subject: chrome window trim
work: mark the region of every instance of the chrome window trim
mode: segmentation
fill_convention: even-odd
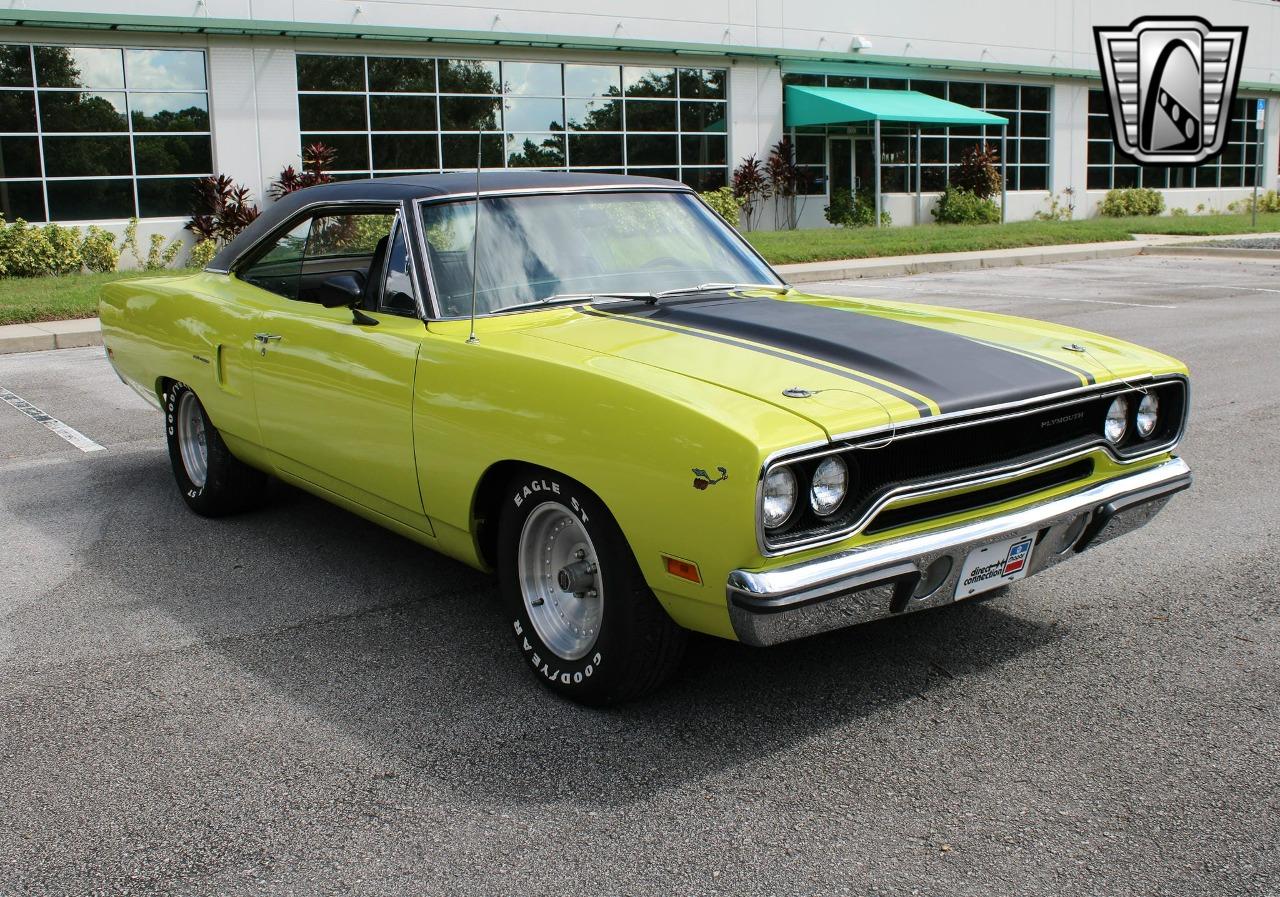
[[[1050,455],[1023,465],[1010,464],[932,480],[890,491],[873,505],[855,522],[837,531],[807,538],[802,536],[784,543],[770,542],[763,521],[761,507],[764,481],[769,471],[778,464],[791,464],[857,449],[846,437],[815,446],[795,447],[772,453],[760,468],[756,485],[754,514],[758,548],[764,557],[772,558],[838,542],[857,534],[890,503],[970,485],[984,485],[1003,480],[1011,480],[1055,464],[1102,450],[1115,462],[1122,465],[1131,465],[1174,450],[1185,435],[1191,403],[1190,383],[1186,375],[1177,374],[1158,377],[1148,376],[1075,389],[1021,401],[929,418],[900,425],[896,431],[892,425],[857,431],[854,435],[864,439],[893,432],[893,440],[942,432],[1052,410],[1111,395],[1141,390],[1145,386],[1181,381],[1184,389],[1183,415],[1177,432],[1172,439],[1153,446],[1143,446],[1141,451],[1122,455],[1101,436],[1098,443],[1057,455]],[[959,419],[956,423],[937,426],[935,422],[950,418]]]

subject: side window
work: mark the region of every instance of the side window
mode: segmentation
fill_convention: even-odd
[[[370,305],[380,278],[394,216],[392,212],[377,209],[368,211],[320,212],[304,220],[279,237],[265,252],[239,272],[241,279],[281,296],[302,301],[317,302],[321,285],[329,278],[340,275],[353,275],[365,289],[366,307]]]
[[[415,287],[408,254],[404,227],[398,223],[394,230],[387,254],[386,274],[381,297],[380,309],[385,312],[402,315],[417,316],[418,312]]]

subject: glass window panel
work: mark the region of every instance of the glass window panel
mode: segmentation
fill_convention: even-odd
[[[893,78],[870,78],[870,89],[897,90],[906,90],[908,83],[906,80]]]
[[[727,185],[727,169],[723,167],[701,168],[686,168],[682,168],[681,180],[687,185],[700,192],[705,192],[719,189]],[[739,222],[730,222],[736,227]]]
[[[1166,188],[1168,185],[1168,169],[1161,167],[1144,167],[1141,171],[1141,183],[1143,187],[1150,188]]]
[[[505,62],[502,68],[504,92],[511,95],[526,96],[559,97],[562,93],[561,66],[556,63]]]
[[[827,77],[827,86],[839,88],[848,88],[861,89],[866,88],[868,82],[866,77],[854,76],[831,75]],[[819,79],[818,86],[822,83]]]
[[[125,86],[121,49],[52,47],[35,47],[37,81],[41,87],[81,87],[95,89],[115,88],[119,89]]]
[[[512,167],[561,168],[565,166],[564,136],[556,134],[507,134],[506,139],[507,166]]]
[[[194,50],[125,49],[125,62],[126,84],[130,90],[144,89],[161,90],[206,90],[206,84],[204,52]]]
[[[501,110],[501,100],[485,98],[455,97],[446,96],[440,98],[440,107],[441,129],[448,131],[496,131],[499,126]]]
[[[474,60],[439,60],[439,88],[441,93],[496,94],[500,93],[499,65],[496,61]]]
[[[210,131],[207,95],[203,93],[130,93],[128,102],[134,131]]]
[[[39,181],[27,182],[16,182],[0,181],[0,213],[7,221],[11,222],[19,218],[29,222],[41,222],[46,220],[42,185]]]
[[[372,161],[374,170],[404,170],[437,168],[439,163],[439,149],[436,134],[404,134],[386,135],[374,134],[372,138]]]
[[[288,298],[297,298],[299,280],[308,237],[313,220],[306,219],[281,236],[259,257],[239,273],[241,279],[260,288]]]
[[[1257,171],[1255,167],[1246,167],[1243,171],[1243,179],[1242,186],[1253,187]]]
[[[415,317],[419,314],[416,299],[416,289],[406,241],[404,224],[400,223],[396,226],[392,240],[388,247],[386,271],[380,302],[380,309],[385,312]]]
[[[908,162],[908,140],[906,136],[889,135],[881,137],[881,158],[882,164],[899,164]],[[874,142],[868,145],[873,148]]]
[[[677,168],[653,168],[637,167],[633,165],[627,168],[627,173],[632,175],[673,180],[678,180],[679,177]]]
[[[944,190],[946,184],[946,168],[942,166],[923,166],[921,170],[923,190],[932,192]]]
[[[1169,169],[1170,188],[1189,188],[1194,186],[1194,170],[1190,168],[1181,166]]]
[[[378,131],[416,131],[437,129],[436,99],[432,97],[416,96],[394,96],[372,95],[370,99],[370,115],[372,129]]]
[[[676,94],[675,79],[676,71],[672,68],[650,68],[626,66],[623,70],[625,93],[626,97],[669,97],[674,98]]]
[[[1113,170],[1113,183],[1116,188],[1128,188],[1138,186],[1138,168],[1135,166],[1116,166]]]
[[[188,216],[192,213],[196,187],[200,179],[195,178],[149,178],[138,180],[137,186],[139,217],[144,218]]]
[[[117,220],[131,218],[135,213],[132,179],[105,180],[51,181],[47,184],[50,219],[58,221]]]
[[[0,86],[33,86],[30,59],[30,51],[28,45],[0,45]]]
[[[921,160],[924,164],[935,163],[944,163],[946,159],[946,140],[938,138],[921,137]]]
[[[44,158],[48,177],[56,177],[128,175],[132,173],[129,137],[44,137]]]
[[[1090,166],[1087,172],[1087,189],[1110,189],[1110,167]]]
[[[983,133],[982,126],[952,126],[949,130],[950,136],[955,137],[963,136],[968,137],[981,137]]]
[[[540,98],[523,98],[519,99],[509,99],[504,102],[504,128],[509,131],[532,131],[563,130],[563,103],[562,99]]]
[[[1090,115],[1088,118],[1088,137],[1091,139],[1111,139],[1112,133],[1111,120],[1107,117]]]
[[[988,84],[986,88],[986,108],[996,110],[1017,110],[1018,89],[1017,85]]]
[[[369,170],[368,142],[365,135],[349,135],[306,133],[301,136],[301,143],[303,147],[313,143],[322,143],[334,150],[336,154],[333,170],[348,170],[365,171]]]
[[[1212,163],[1200,166],[1195,170],[1195,186],[1199,188],[1219,186],[1219,169],[1217,165]]]
[[[1112,160],[1112,143],[1109,141],[1088,141],[1087,164],[1092,165],[1097,165],[1110,164]]]
[[[442,135],[442,168],[447,169],[474,169],[476,165],[478,134]],[[486,134],[483,139],[482,167],[503,167],[504,151],[504,140],[501,134]]]
[[[298,98],[300,126],[302,130],[367,130],[368,126],[366,116],[366,99],[364,95],[301,94]]]
[[[128,131],[128,124],[125,116],[126,102],[124,93],[87,93],[56,91],[41,91],[39,96],[41,127],[46,132],[103,132]]]
[[[1040,110],[1045,111],[1049,110],[1049,89],[1045,87],[1022,86],[1021,91],[1021,110]]]
[[[725,121],[726,109],[726,104],[718,102],[681,102],[680,107],[680,128],[685,131],[723,133],[726,129]]]
[[[686,134],[681,137],[681,159],[683,165],[697,165],[701,166],[726,164],[727,156],[727,138],[722,136],[714,136],[690,135]]]
[[[902,165],[890,165],[881,167],[881,193],[897,193],[906,192],[908,188],[907,167]]]
[[[973,108],[981,108],[983,104],[983,87],[982,83],[951,81],[949,91],[949,97],[950,101]]]
[[[796,73],[787,73],[782,76],[782,81],[784,85],[808,86],[823,86],[826,82],[825,76],[818,74]],[[850,85],[838,85],[833,83],[829,86],[852,86]]]
[[[1048,162],[1048,150],[1049,144],[1047,140],[1021,140],[1020,145],[1020,162],[1024,164],[1030,163],[1041,164]]]
[[[36,132],[36,125],[34,91],[0,91],[0,132]]]
[[[565,94],[569,96],[585,97],[598,96],[616,97],[620,95],[620,66],[565,64],[563,73]]]
[[[947,86],[946,82],[940,81],[929,81],[912,79],[910,83],[911,89],[933,97],[945,99]]]
[[[1230,166],[1224,165],[1221,169],[1220,181],[1219,186],[1224,187],[1238,187],[1243,185],[1242,169],[1237,166]]]
[[[1019,167],[1020,178],[1018,189],[1023,190],[1048,190],[1048,166],[1028,166],[1024,165]]]
[[[135,137],[134,146],[137,173],[141,175],[172,174],[210,174],[212,167],[211,138],[207,136],[140,136]]]
[[[368,64],[369,91],[404,92],[434,92],[436,83],[434,59],[395,57],[368,57]]]
[[[1025,113],[1021,113],[1020,136],[1027,137],[1048,137],[1049,114],[1045,113]]]
[[[1095,89],[1089,91],[1088,100],[1088,110],[1089,114],[1108,114],[1108,108],[1105,93],[1101,90]]]
[[[365,81],[364,58],[358,56],[298,55],[297,61],[298,89],[306,91],[365,91]]]
[[[41,173],[38,138],[34,137],[0,137],[0,178],[40,177]]]
[[[1220,156],[1221,164],[1237,166],[1243,161],[1243,146],[1239,143],[1234,143],[1228,142],[1224,148]]]
[[[796,162],[803,164],[825,164],[826,136],[808,135],[798,134],[794,142],[795,148]]]
[[[657,100],[627,101],[625,112],[625,123],[627,131],[677,131],[677,103]]]
[[[570,134],[569,139],[569,162],[572,167],[587,166],[619,166],[623,164],[623,139],[622,135],[596,134]]]
[[[956,165],[962,160],[964,155],[971,150],[981,145],[981,141],[963,138],[959,139],[954,138],[949,141],[949,161],[952,165]]]
[[[627,154],[628,166],[647,165],[676,165],[678,152],[677,139],[674,135],[638,135],[628,134],[627,139]]]
[[[725,71],[720,69],[679,69],[679,93],[682,98],[722,99],[726,97]]]
[[[622,130],[622,100],[586,99],[567,99],[565,103],[569,129],[574,130],[592,131],[590,130],[615,131]]]

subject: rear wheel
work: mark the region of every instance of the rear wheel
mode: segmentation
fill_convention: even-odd
[[[685,632],[673,623],[647,585],[626,540],[605,506],[581,484],[551,471],[536,470],[514,479],[508,489],[499,524],[499,571],[504,599],[518,647],[540,681],[555,691],[585,704],[604,705],[639,697],[663,685],[677,668],[685,643]]]
[[[185,502],[193,511],[204,516],[215,517],[242,511],[258,503],[266,483],[266,475],[247,466],[234,457],[213,425],[194,391],[181,382],[173,382],[166,391],[164,399],[168,448],[175,479]]]

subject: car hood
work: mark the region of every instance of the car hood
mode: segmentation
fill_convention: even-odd
[[[887,424],[1014,403],[1108,382],[1184,370],[1178,362],[1157,352],[1081,330],[1009,316],[895,302],[822,296],[792,291],[784,295],[760,292],[725,294],[666,300],[656,305],[635,302],[588,305],[529,330],[530,335],[672,371],[748,395],[808,418],[834,436]]]

